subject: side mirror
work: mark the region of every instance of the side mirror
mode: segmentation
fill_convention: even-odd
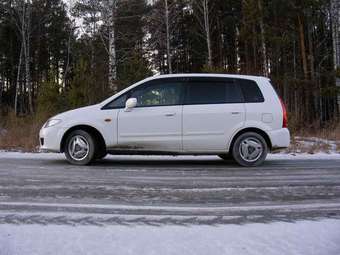
[[[137,99],[135,98],[129,98],[126,102],[125,107],[125,111],[130,111],[134,108],[136,107],[137,103]]]

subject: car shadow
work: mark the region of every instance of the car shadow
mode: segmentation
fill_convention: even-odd
[[[109,159],[97,160],[90,165],[97,166],[109,166],[113,165],[128,166],[146,166],[150,167],[155,166],[201,166],[199,167],[206,166],[233,166],[237,167],[239,166],[235,161],[231,160],[225,161],[227,160],[218,160],[220,159],[212,160],[203,160],[198,158],[196,159],[185,160],[181,159],[169,159],[171,160],[163,159],[159,159],[155,160],[155,159],[150,160],[146,159],[113,159],[107,158]]]
[[[127,158],[117,158],[109,157],[101,160],[97,160],[93,162],[87,166],[78,166],[69,164],[65,159],[54,159],[44,160],[44,164],[55,166],[69,166],[83,168],[99,168],[118,167],[122,168],[126,167],[139,168],[145,167],[152,168],[162,168],[173,167],[178,168],[182,167],[199,168],[205,168],[203,167],[211,168],[215,167],[220,168],[230,167],[231,168],[244,168],[237,164],[234,160],[210,159],[200,159],[198,156],[197,159],[184,159],[180,158],[166,159],[159,159]]]
[[[182,167],[202,169],[206,168],[209,169],[213,168],[228,169],[258,169],[256,170],[265,169],[282,169],[291,168],[292,164],[296,167],[300,165],[303,166],[314,164],[312,160],[294,160],[294,162],[288,159],[274,160],[267,159],[261,166],[253,167],[244,167],[240,166],[233,160],[223,160],[216,157],[209,158],[197,156],[197,158],[193,157],[188,158],[178,157],[157,158],[145,156],[146,157],[137,156],[136,158],[132,157],[122,157],[118,156],[116,157],[107,157],[101,160],[97,160],[86,166],[78,166],[69,164],[65,159],[46,160],[45,163],[56,166],[69,166],[73,168],[109,168],[113,167],[126,168],[141,168],[146,167],[151,169],[158,168],[167,168],[172,167],[180,169]],[[316,159],[314,162],[318,162]]]

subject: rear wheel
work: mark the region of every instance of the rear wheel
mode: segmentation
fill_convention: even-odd
[[[268,153],[268,146],[264,138],[260,134],[253,132],[248,132],[239,136],[236,140],[234,144],[232,149],[234,158],[236,162],[242,166],[250,167],[255,166],[262,164],[265,160]]]
[[[86,165],[90,163],[94,158],[96,149],[96,145],[95,141],[92,136],[88,132],[81,130],[76,130],[72,132],[71,132],[67,138],[66,141],[64,150],[66,158],[71,164],[80,165]]]

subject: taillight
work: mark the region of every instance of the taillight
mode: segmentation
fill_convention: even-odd
[[[287,128],[288,126],[288,119],[286,107],[282,99],[280,97],[281,107],[282,105],[283,117],[282,128]]]

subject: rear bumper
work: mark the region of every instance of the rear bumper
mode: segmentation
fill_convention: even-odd
[[[287,128],[283,128],[281,129],[267,132],[271,141],[272,146],[272,150],[284,148],[287,148],[290,144],[290,133],[288,129]]]

